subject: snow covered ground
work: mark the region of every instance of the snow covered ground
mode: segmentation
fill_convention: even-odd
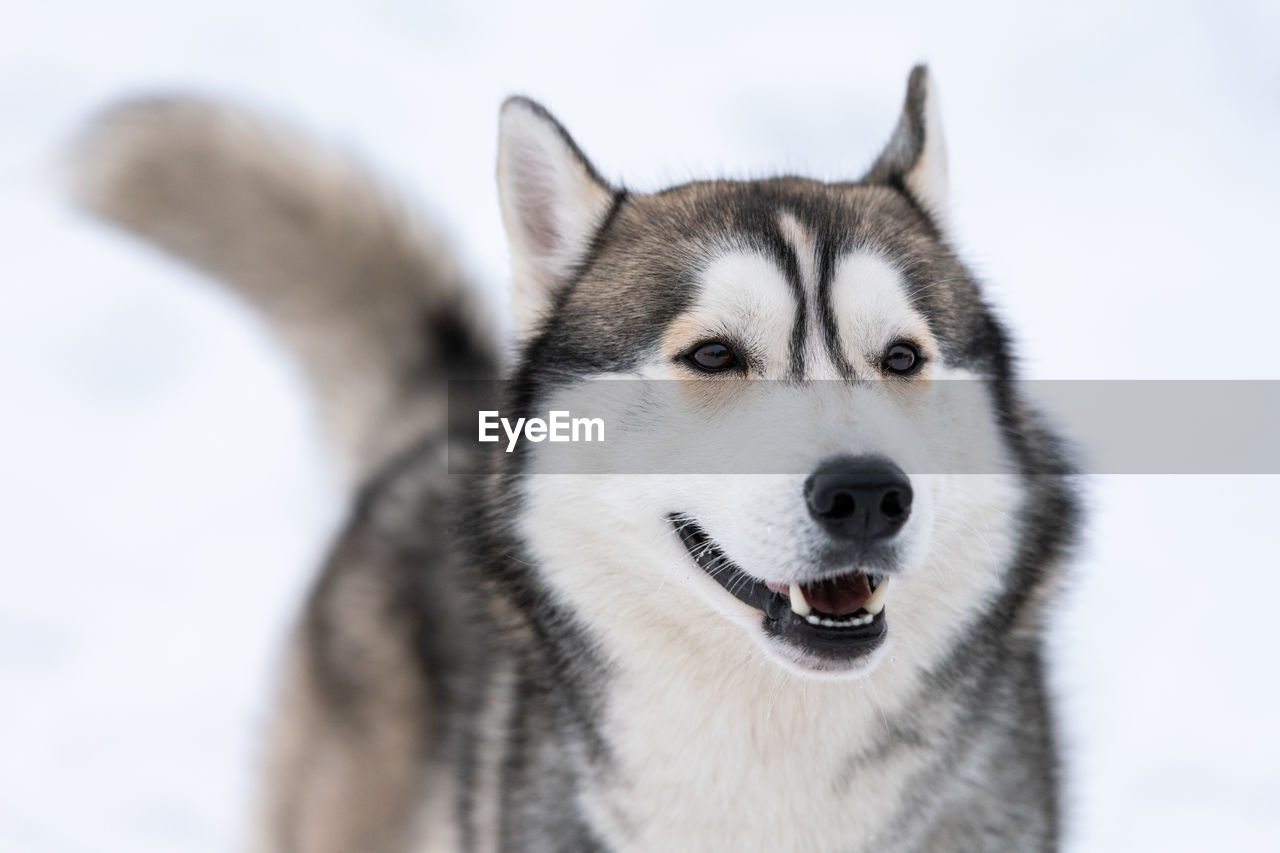
[[[667,1],[615,13],[602,4],[365,2],[358,4],[201,0],[179,4],[0,1],[0,784],[0,849],[8,851],[224,851],[239,839],[254,746],[281,635],[344,507],[296,374],[249,311],[192,274],[67,211],[47,181],[52,154],[89,112],[120,94],[181,88],[228,95],[271,110],[359,152],[443,218],[469,261],[500,297],[506,262],[492,179],[497,104],[511,91],[537,95],[565,121],[604,172],[640,189],[705,174],[758,175],[785,169],[830,177],[858,175],[891,129],[911,63],[929,59],[940,82],[952,160],[959,242],[1018,331],[1028,373],[1041,378],[1280,378],[1274,333],[1280,290],[1273,257],[1280,195],[1280,6],[1268,4],[993,3],[969,13],[956,4],[738,3],[731,8]],[[1280,695],[1271,618],[1280,595],[1280,479],[1228,477],[1097,477],[1088,481],[1093,522],[1053,639],[1069,759],[1072,850],[1273,850],[1280,839]]]

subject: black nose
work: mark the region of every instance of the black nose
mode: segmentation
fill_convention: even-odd
[[[887,459],[872,456],[858,458],[842,457],[824,462],[805,482],[805,495],[810,513],[831,535],[850,540],[871,540],[887,538],[897,533],[909,517],[913,494],[909,479],[901,469]]]

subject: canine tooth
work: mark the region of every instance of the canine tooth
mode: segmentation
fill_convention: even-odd
[[[796,614],[803,617],[809,615],[811,611],[811,607],[807,601],[800,585],[796,583],[791,583],[789,590],[791,608]]]
[[[873,616],[879,614],[883,609],[890,578],[885,576],[881,581],[868,600],[862,605],[862,609]]]

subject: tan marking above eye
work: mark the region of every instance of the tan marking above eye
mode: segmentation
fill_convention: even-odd
[[[679,360],[700,343],[718,340],[734,349],[741,360],[744,370],[736,375],[754,374],[755,378],[776,370],[780,374],[787,369],[791,331],[796,317],[796,305],[790,284],[773,259],[758,251],[732,245],[724,247],[707,261],[697,278],[697,295],[687,312],[672,322],[663,336],[661,352],[669,363]]]

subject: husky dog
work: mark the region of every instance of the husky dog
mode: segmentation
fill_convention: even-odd
[[[498,184],[513,266],[515,357],[507,369],[483,307],[442,241],[355,166],[231,108],[185,98],[127,102],[98,118],[76,149],[78,198],[86,208],[224,280],[265,313],[311,377],[355,489],[352,513],[306,603],[285,662],[278,715],[271,733],[255,842],[259,851],[584,850],[876,851],[1056,849],[1059,832],[1058,767],[1042,657],[1043,621],[1078,520],[1060,444],[1016,392],[1009,340],[949,242],[946,159],[934,86],[923,66],[912,70],[902,115],[886,148],[861,180],[831,184],[795,177],[694,182],[647,194],[607,183],[563,128],[538,103],[516,96],[501,108]],[[582,476],[543,472],[544,444],[522,444],[520,452],[450,456],[446,379],[508,376],[516,415],[537,413],[598,378],[678,381],[706,412],[733,412],[753,379],[840,387],[848,404],[812,413],[816,438],[788,445],[794,474]],[[907,412],[946,379],[968,379],[984,401],[962,426],[994,468],[907,474],[911,437],[862,417],[876,406]]]

